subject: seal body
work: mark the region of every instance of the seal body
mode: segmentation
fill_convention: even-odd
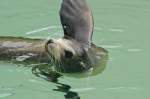
[[[35,39],[19,37],[13,37],[7,36],[9,37],[0,37],[0,60],[5,60],[10,62],[27,64],[32,64],[49,63],[50,61],[50,60],[47,55],[45,51],[45,44],[47,40],[43,39]]]

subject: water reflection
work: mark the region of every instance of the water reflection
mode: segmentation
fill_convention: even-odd
[[[44,79],[50,82],[57,84],[56,87],[58,88],[52,90],[55,91],[56,91],[65,93],[64,97],[66,98],[64,99],[80,99],[80,96],[78,96],[78,93],[73,91],[71,91],[71,86],[66,84],[64,84],[58,81],[58,77],[59,78],[62,76],[64,76],[59,73],[55,71],[49,71],[49,73],[47,73],[43,71],[37,72],[36,70],[39,68],[33,67],[32,70],[33,74],[35,74],[35,75]]]

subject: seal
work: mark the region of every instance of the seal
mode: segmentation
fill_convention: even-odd
[[[92,12],[88,6],[87,5],[85,0],[62,0],[61,6],[59,11],[60,19],[64,33],[63,37],[59,39],[48,39],[50,40],[42,39],[37,39],[18,37],[0,37],[0,60],[4,60],[15,63],[24,64],[31,66],[32,64],[36,65],[38,65],[33,67],[32,71],[36,74],[37,74],[36,70],[44,74],[52,74],[54,68],[57,72],[73,74],[76,73],[80,73],[79,75],[74,75],[81,78],[81,72],[83,77],[91,75],[96,75],[104,70],[107,60],[108,56],[108,52],[103,48],[99,47],[92,43],[92,37],[94,25],[93,17],[92,16]]]
[[[64,34],[63,38],[57,39],[52,39],[48,40],[45,46],[46,51],[56,70],[60,72],[67,73],[72,73],[83,72],[91,70],[95,72],[93,73],[98,73],[96,72],[100,71],[100,67],[99,67],[101,63],[106,63],[105,58],[103,58],[107,56],[107,52],[104,48],[98,47],[92,43],[92,38],[94,23],[93,19],[92,12],[88,6],[85,0],[62,0],[61,7],[59,12],[60,16],[60,19],[64,33]]]

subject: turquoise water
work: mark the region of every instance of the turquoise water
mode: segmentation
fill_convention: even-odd
[[[67,84],[71,86],[73,91],[77,92],[82,99],[146,99],[150,99],[150,86],[149,71],[150,67],[149,56],[150,58],[149,49],[150,49],[149,45],[150,19],[150,0],[88,0],[89,4],[93,11],[95,23],[95,27],[94,31],[93,40],[96,44],[107,49],[109,52],[109,58],[107,66],[105,70],[100,74],[96,76],[85,78],[76,78],[64,76],[64,77],[59,79],[60,82]],[[54,38],[61,37],[62,29],[61,31],[58,13],[60,1],[58,0],[21,0],[0,0],[0,36],[15,36],[46,38]],[[31,72],[31,68],[27,68],[22,66],[18,67],[17,65],[3,62],[0,62],[0,98],[5,99],[34,99],[32,98],[41,99],[64,99],[64,93],[51,90],[56,88],[55,84],[46,81],[40,78],[34,76]]]

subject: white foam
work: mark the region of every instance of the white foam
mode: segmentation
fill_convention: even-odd
[[[23,56],[18,56],[16,59],[16,61],[20,61],[20,62],[24,61],[32,56],[26,55],[21,55]]]

